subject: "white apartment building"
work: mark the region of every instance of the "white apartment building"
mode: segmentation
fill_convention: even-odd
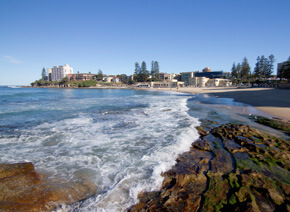
[[[55,66],[52,68],[51,75],[51,80],[54,81],[59,81],[63,79],[63,78],[68,76],[68,74],[73,74],[73,68],[72,68],[67,64],[63,65],[65,66]]]

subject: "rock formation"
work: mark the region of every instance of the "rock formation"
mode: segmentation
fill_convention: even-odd
[[[85,180],[78,182],[52,182],[44,178],[43,176],[36,172],[32,163],[18,163],[16,164],[0,164],[0,211],[50,211],[63,204],[70,204],[87,198],[94,195],[96,190],[95,184]]]
[[[153,192],[143,192],[138,195],[139,203],[131,207],[129,211],[200,211],[210,212],[211,211],[259,211],[263,212],[272,211],[290,211],[290,142],[260,132],[248,126],[227,124],[213,129],[206,127],[199,127],[201,138],[197,141],[193,143],[191,150],[179,156],[176,165],[170,170],[163,173],[164,179],[161,189]]]

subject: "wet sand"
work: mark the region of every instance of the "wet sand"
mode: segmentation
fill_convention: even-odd
[[[282,119],[286,121],[290,121],[290,90],[286,90],[269,88],[193,88],[190,87],[186,88],[178,88],[180,89],[172,88],[159,88],[153,90],[159,90],[174,91],[191,93],[196,94],[208,94],[216,97],[223,98],[232,98],[237,102],[241,102],[253,106],[257,109],[264,112],[269,113],[273,117]]]

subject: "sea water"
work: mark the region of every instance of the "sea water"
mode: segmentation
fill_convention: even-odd
[[[14,163],[27,161],[32,162],[37,170],[44,170],[55,176],[65,179],[77,180],[80,175],[84,175],[96,184],[97,188],[96,195],[76,205],[66,206],[68,210],[74,208],[80,211],[123,211],[138,201],[137,196],[140,191],[150,191],[160,188],[163,179],[160,174],[173,166],[178,155],[188,150],[193,142],[199,137],[196,128],[199,124],[198,118],[189,113],[188,101],[193,98],[193,95],[173,92],[145,91],[120,89],[61,89],[0,87],[0,163]]]

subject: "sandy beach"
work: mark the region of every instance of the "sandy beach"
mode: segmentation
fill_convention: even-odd
[[[216,97],[223,98],[231,98],[235,101],[244,103],[253,106],[257,109],[261,111],[265,112],[269,114],[273,117],[282,119],[286,121],[290,121],[290,90],[286,90],[269,88],[196,88],[189,87],[185,88],[159,88],[153,90],[163,90],[170,91],[185,92],[195,94],[208,94]]]

